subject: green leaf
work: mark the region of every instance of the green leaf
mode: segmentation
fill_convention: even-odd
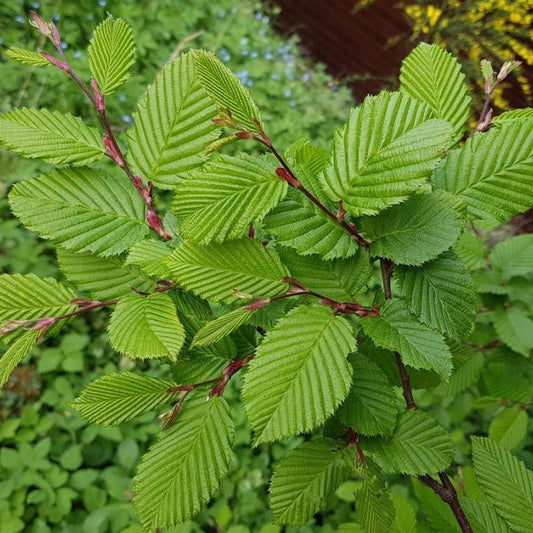
[[[504,448],[511,450],[518,447],[527,435],[528,417],[526,411],[519,406],[514,406],[500,412],[491,422],[489,430],[489,438],[494,441],[498,442]]]
[[[385,472],[411,474],[409,475],[434,474],[447,469],[450,465],[453,457],[453,445],[447,433],[436,421],[421,412],[409,410],[402,413],[399,418],[394,434],[388,438],[367,438],[361,439],[361,445],[366,453],[370,454]]]
[[[471,524],[475,531],[484,531],[492,533],[510,533],[511,530],[503,518],[499,516],[493,506],[485,502],[479,501],[475,501],[468,499],[462,499],[461,504]]]
[[[134,503],[139,515],[141,522],[146,529],[166,528],[186,521],[198,512],[216,492],[221,481],[226,475],[233,456],[231,448],[234,435],[234,429],[227,403],[223,398],[215,397],[206,402],[204,394],[199,394],[195,397],[189,396],[177,420],[170,428],[162,432],[158,440],[143,457],[134,480]]]
[[[151,181],[157,186],[164,189],[173,189],[183,174],[201,164],[205,158],[205,147],[218,137],[218,131],[212,120],[216,115],[216,107],[195,77],[194,61],[191,53],[181,55],[163,69],[140,101],[134,117],[134,127],[127,131],[130,148],[129,155],[144,178]]]
[[[8,350],[4,353],[0,359],[0,387],[2,387],[8,380],[15,367],[28,355],[35,344],[41,332],[39,331],[28,331],[15,340]]]
[[[473,457],[474,467],[477,479],[490,502],[497,511],[514,531],[526,533],[531,530],[531,525],[533,521],[533,473],[525,468],[525,464],[497,443],[489,439],[477,437],[472,437]]]
[[[185,340],[185,334],[184,329],[177,316],[176,310],[169,295],[156,293],[148,296],[132,294],[121,299],[117,305],[111,317],[109,325],[109,340],[114,349],[133,358],[168,358],[175,360]]]
[[[69,301],[76,296],[70,289],[51,278],[40,278],[33,274],[2,274],[0,278],[0,322],[7,320],[19,320],[59,316],[70,312],[76,309]]]
[[[469,90],[459,63],[450,53],[436,45],[421,43],[412,51],[403,62],[400,75],[400,90],[421,102],[426,104],[432,109],[434,117],[447,120],[454,128],[455,138],[459,140],[465,131],[465,126],[470,114],[470,101]]]
[[[462,261],[465,263],[469,270],[477,270],[486,267],[486,256],[487,252],[484,241],[473,232],[465,231],[454,246],[454,250]]]
[[[383,484],[378,478],[366,479],[357,494],[356,499],[357,519],[361,523],[364,533],[381,533],[386,531],[390,531],[395,517],[395,510],[392,501],[384,488]]]
[[[383,92],[376,96],[367,97],[361,106],[351,111],[347,124],[336,133],[333,145],[332,158],[323,175],[324,186],[329,197],[336,202],[343,200],[345,209],[352,215],[373,215],[389,206],[402,202],[415,190],[425,186],[427,178],[449,144],[452,134],[452,128],[446,121],[432,118],[431,109],[405,94]]]
[[[362,219],[362,229],[372,242],[371,254],[391,259],[396,263],[410,265],[419,265],[434,258],[454,244],[458,237],[461,229],[461,223],[450,204],[442,197],[432,194],[416,195],[401,205],[392,207],[377,216]]]
[[[282,437],[294,435],[314,429],[327,419],[345,398],[349,392],[351,380],[351,368],[347,360],[348,353],[355,351],[355,341],[350,324],[344,318],[334,315],[331,310],[323,306],[311,306],[303,305],[293,310],[277,323],[260,345],[249,366],[242,391],[244,404],[255,433],[255,444],[274,441]]]
[[[173,205],[173,210],[180,223],[180,233],[187,239],[204,244],[240,238],[248,232],[250,225],[261,221],[269,211],[275,207],[284,197],[287,191],[287,183],[276,176],[274,163],[269,159],[254,157],[242,153],[239,157],[221,156],[205,165],[199,170],[190,173],[188,177],[180,182]]]
[[[8,58],[13,61],[29,66],[38,66],[36,67],[52,65],[44,56],[43,57],[40,53],[26,50],[18,47],[12,46],[4,52],[4,56]]]
[[[241,326],[250,322],[255,313],[255,310],[250,311],[245,308],[238,308],[209,322],[198,331],[194,338],[192,346],[206,346],[214,343],[226,337]]]
[[[83,166],[101,159],[106,153],[99,133],[96,129],[86,126],[80,118],[70,115],[44,109],[26,108],[19,108],[0,115],[0,139],[10,150],[30,158],[38,158],[53,165],[66,165]]]
[[[275,296],[286,291],[287,284],[280,279],[288,274],[275,252],[264,247],[257,241],[246,238],[219,244],[212,243],[204,246],[189,242],[185,242],[180,245],[168,260],[168,265],[174,277],[182,287],[204,298],[222,302],[231,302],[238,299],[234,292],[236,290],[263,297]]]
[[[494,327],[499,338],[513,350],[528,358],[533,348],[533,321],[520,307],[512,307],[506,308],[500,307],[492,311],[492,318]]]
[[[491,123],[496,126],[500,126],[510,121],[518,120],[522,120],[533,119],[533,108],[527,107],[528,108],[510,110],[502,113],[492,119]]]
[[[276,466],[270,489],[270,503],[275,523],[296,526],[303,526],[312,518],[314,514],[324,508],[327,500],[350,474],[347,464],[345,451],[336,449],[335,441],[327,439],[320,439],[307,442],[289,452]]]
[[[391,499],[393,503],[395,512],[395,517],[391,533],[416,533],[417,527],[417,522],[415,509],[409,500],[399,494],[391,494]]]
[[[498,243],[493,249],[489,256],[489,262],[493,269],[497,271],[503,280],[508,280],[515,276],[524,276],[533,271],[533,234],[522,234]]]
[[[472,328],[477,307],[473,281],[466,267],[453,252],[447,252],[441,256],[418,267],[401,267],[395,270],[403,297],[407,300],[409,308],[421,322],[449,336],[463,337],[469,333]]]
[[[211,98],[215,101],[221,112],[225,113],[229,110],[237,123],[248,131],[255,132],[259,131],[255,121],[261,122],[259,111],[248,91],[241,82],[214,54],[204,51],[196,51],[194,56],[196,71],[202,85]]]
[[[171,277],[170,271],[166,265],[165,260],[172,254],[173,249],[168,243],[151,239],[145,239],[134,244],[129,250],[125,265],[138,265],[142,271],[148,275],[158,279],[163,279]]]
[[[132,288],[142,291],[147,291],[153,288],[153,281],[135,265],[126,265],[119,259],[114,257],[102,258],[89,253],[79,254],[60,249],[57,254],[60,268],[65,277],[81,291],[88,293],[93,298],[104,300],[117,299],[132,293]]]
[[[366,288],[367,283],[371,283],[372,267],[368,253],[359,247],[355,256],[349,259],[340,259],[329,261],[323,261],[315,256],[301,256],[288,249],[281,249],[279,252],[284,265],[288,267],[291,275],[307,287],[329,298],[341,301],[351,301]]]
[[[393,299],[385,303],[381,308],[381,313],[379,317],[366,317],[361,320],[364,331],[377,346],[400,353],[404,363],[418,369],[422,368],[436,371],[446,380],[450,377],[452,366],[451,354],[442,336],[419,323],[415,318],[406,308],[405,302]]]
[[[434,533],[459,533],[460,530],[454,515],[449,506],[430,488],[417,479],[412,478],[412,482],[419,505],[430,527],[425,530]]]
[[[533,203],[533,173],[531,169],[533,162],[533,120],[518,120],[505,123],[500,127],[492,129],[485,133],[477,133],[468,139],[461,148],[452,152],[433,174],[432,181],[436,187],[447,191],[466,205],[467,215],[471,218],[496,218],[503,221],[516,214],[528,210]]]
[[[485,362],[483,355],[480,353],[473,353],[469,359],[460,366],[455,369],[448,383],[441,384],[434,392],[444,397],[452,397],[457,396],[469,388],[476,384],[479,378]]]
[[[96,79],[100,92],[105,95],[112,94],[129,79],[129,69],[134,64],[136,51],[131,27],[121,19],[115,19],[109,15],[104,21],[99,24],[95,30],[88,49],[89,57],[89,65],[92,76]]]
[[[91,251],[102,256],[119,254],[146,235],[148,228],[144,220],[144,205],[140,197],[126,177],[121,175],[113,176],[87,168],[57,170],[41,176],[18,183],[14,186],[9,196],[10,204],[14,213],[27,228],[38,232],[41,237],[52,240],[63,247],[78,252]]]
[[[79,397],[70,404],[88,422],[104,426],[114,426],[126,421],[132,420],[143,414],[153,411],[172,399],[172,395],[166,394],[165,390],[175,385],[170,381],[160,378],[155,378],[130,372],[123,372],[104,376],[94,381],[83,389]]]
[[[396,424],[398,412],[398,408],[395,391],[390,387],[386,376],[375,364],[365,357],[356,354],[351,360],[353,371],[352,387],[346,399],[338,411],[336,415],[345,425],[354,429],[357,434],[372,436],[392,434]]]

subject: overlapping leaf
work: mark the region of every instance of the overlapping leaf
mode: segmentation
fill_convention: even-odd
[[[513,350],[528,358],[533,348],[533,321],[521,308],[513,306],[508,308],[499,307],[492,312],[493,323],[498,337]]]
[[[506,409],[494,417],[490,424],[489,435],[490,439],[499,443],[503,447],[511,450],[519,446],[526,436],[528,423],[528,417],[526,411],[519,406],[515,406]]]
[[[26,50],[15,46],[12,46],[4,52],[4,56],[12,60],[28,66],[38,66],[36,67],[52,65],[44,56],[43,57],[40,53]]]
[[[395,516],[395,510],[392,501],[384,488],[383,484],[378,478],[372,479],[365,479],[361,488],[357,493],[356,499],[357,513],[357,517],[365,533],[377,533],[391,530]]]
[[[218,136],[216,127],[212,120],[216,115],[216,107],[195,76],[194,60],[191,52],[179,56],[163,69],[141,100],[134,116],[134,127],[128,131],[130,150],[129,154],[142,176],[156,184],[159,188],[170,189],[176,185],[183,174],[203,163],[206,146]]]
[[[209,322],[198,331],[194,338],[193,343],[194,346],[206,346],[214,343],[224,338],[244,324],[250,322],[256,311],[243,308],[238,308],[217,318]]]
[[[514,276],[523,276],[533,271],[533,234],[521,234],[513,237],[497,244],[490,254],[489,259],[490,264],[501,276],[504,280],[508,280]]]
[[[41,333],[40,331],[28,331],[15,340],[8,350],[0,357],[0,387],[2,387],[8,380],[15,367],[27,356],[35,344],[37,339]]]
[[[170,272],[164,260],[169,257],[173,249],[168,243],[151,239],[145,239],[134,244],[129,251],[125,264],[128,265],[138,265],[142,271],[148,275],[158,279],[170,278]]]
[[[89,169],[64,169],[21,182],[14,186],[9,196],[10,203],[13,211],[28,229],[36,231],[44,238],[50,239],[65,248],[79,252],[91,251],[99,255],[106,256],[121,253],[143,237],[149,230],[144,221],[144,205],[140,197],[124,175],[113,176]]]
[[[533,108],[527,107],[528,108],[510,110],[502,113],[499,115],[493,118],[491,122],[496,126],[500,126],[508,121],[519,120],[533,119]]]

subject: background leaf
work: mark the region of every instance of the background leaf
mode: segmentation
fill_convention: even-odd
[[[522,442],[526,436],[527,432],[528,420],[527,412],[520,406],[514,406],[504,410],[494,417],[490,424],[489,433],[489,438],[494,441],[498,442],[504,448],[511,450],[518,447]]]

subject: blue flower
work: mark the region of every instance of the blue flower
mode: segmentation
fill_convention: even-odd
[[[4,40],[0,38],[0,45],[3,45],[4,44]]]
[[[98,0],[98,5],[102,7],[105,7],[107,3],[106,0]]]
[[[130,115],[126,114],[125,113],[122,117],[123,122],[124,122],[128,124],[132,123],[132,117]]]
[[[249,54],[249,51],[246,49],[245,49],[241,51],[241,55],[246,56],[250,55]]]
[[[125,94],[121,93],[117,95],[117,97],[119,101],[126,101],[126,98]]]
[[[32,4],[31,4],[34,9],[39,9],[40,7],[40,2],[32,2]]]
[[[60,20],[60,15],[58,14],[54,14],[52,18],[53,21],[56,22]]]
[[[74,55],[75,58],[77,58],[81,57],[81,51],[77,50],[75,50],[73,55]]]
[[[68,48],[68,43],[62,42],[61,43],[61,48],[64,50]]]
[[[302,81],[306,82],[310,81],[311,77],[311,73],[309,72],[304,72],[302,75]]]
[[[268,52],[267,51],[264,55],[264,58],[268,60],[272,60],[273,58],[273,57],[272,53]]]
[[[19,15],[18,14],[15,18],[15,21],[22,24],[23,22],[24,24],[25,20],[23,16]]]
[[[295,101],[291,101],[290,100],[289,105],[291,108],[295,108],[297,104],[296,103]]]
[[[279,75],[276,73],[272,73],[271,76],[270,76],[272,80],[279,80]]]
[[[292,95],[292,91],[289,89],[288,89],[283,92],[285,93],[283,93],[286,98],[290,98]]]
[[[225,18],[226,14],[226,12],[222,10],[221,10],[217,12],[217,16],[220,18]]]
[[[250,53],[250,57],[254,59],[258,57],[258,53],[257,51],[253,51]]]
[[[94,14],[90,13],[86,15],[87,20],[93,20],[94,18]]]
[[[242,81],[240,82],[245,83],[247,82],[249,78],[249,74],[247,70],[241,70],[237,72],[237,77]]]
[[[249,43],[249,39],[245,37],[244,37],[240,39],[240,44],[244,46],[245,45]]]
[[[254,18],[257,20],[261,20],[262,18],[262,14],[260,12],[256,12],[254,15]]]

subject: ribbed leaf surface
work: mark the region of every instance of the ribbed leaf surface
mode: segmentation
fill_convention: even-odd
[[[396,270],[397,277],[403,296],[407,301],[410,309],[419,320],[449,336],[463,337],[469,333],[472,328],[477,306],[473,282],[471,277],[466,267],[452,251],[418,267],[401,267]]]
[[[13,46],[4,51],[4,56],[13,61],[15,61],[28,66],[38,66],[36,67],[52,65],[45,57],[43,57],[40,53],[26,50],[15,46]]]
[[[294,435],[314,429],[328,418],[348,394],[351,382],[351,367],[347,360],[348,354],[355,350],[355,342],[350,324],[342,317],[334,316],[331,310],[322,306],[304,306],[295,309],[278,322],[258,348],[246,374],[243,390],[243,401],[255,434],[255,444],[274,441],[282,437]]]
[[[412,191],[425,185],[427,178],[449,144],[452,134],[452,128],[445,120],[431,119],[432,109],[405,94],[383,92],[379,95],[367,97],[361,106],[351,111],[347,124],[335,134],[331,161],[324,173],[324,185],[330,198],[335,201],[343,200],[345,210],[354,215],[373,215],[387,207],[404,201]]]
[[[492,119],[492,124],[499,126],[509,121],[516,120],[520,120],[533,119],[533,108],[529,107],[527,108],[517,109],[511,110],[504,112],[497,116]]]
[[[467,85],[459,63],[451,54],[438,46],[421,43],[412,51],[403,62],[400,75],[400,90],[421,102],[426,104],[432,109],[434,117],[444,119],[452,124],[456,138],[460,139],[464,132],[466,123],[470,114],[470,103],[471,99]]]
[[[499,338],[508,346],[513,350],[528,358],[533,348],[533,321],[520,307],[510,307],[506,308],[500,307],[492,311],[493,324]]]
[[[132,287],[141,291],[147,291],[153,288],[153,281],[135,265],[124,265],[120,259],[114,257],[102,258],[88,253],[80,254],[58,249],[58,260],[60,268],[65,277],[80,290],[94,298],[104,300],[116,299],[132,293]]]
[[[415,411],[404,411],[399,418],[398,423],[393,435],[387,439],[379,438],[364,438],[361,442],[365,453],[369,453],[385,472],[411,474],[409,475],[435,474],[448,468],[453,458],[453,445],[447,433],[436,421],[421,412]]]
[[[451,353],[442,336],[419,323],[413,315],[407,310],[405,301],[399,300],[391,300],[381,307],[381,315],[377,317],[366,317],[361,320],[364,331],[377,346],[399,352],[404,363],[415,368],[422,368],[438,372],[444,379],[448,379],[451,373],[452,367]]]
[[[395,511],[395,516],[393,526],[390,533],[416,533],[417,527],[417,521],[415,509],[410,501],[405,497],[399,494],[392,494],[391,499],[393,503]]]
[[[166,528],[187,521],[205,505],[217,490],[222,479],[226,476],[233,454],[231,449],[234,433],[234,429],[227,403],[223,398],[215,397],[206,402],[204,394],[199,394],[195,397],[190,396],[183,407],[178,419],[170,428],[162,432],[158,440],[143,457],[134,480],[134,500],[141,522],[146,529]]]
[[[435,170],[432,180],[435,186],[447,191],[466,204],[467,215],[474,218],[496,218],[503,220],[530,208],[533,202],[533,120],[518,120],[505,123],[500,127],[492,129],[485,133],[478,133],[468,139],[464,146],[450,154],[442,165]]]
[[[461,229],[461,224],[450,204],[442,197],[432,194],[416,195],[400,206],[394,206],[377,216],[363,219],[362,228],[372,243],[371,254],[392,259],[396,263],[410,265],[419,265],[435,257],[452,246],[457,239]]]
[[[460,366],[454,369],[454,371],[448,383],[442,384],[434,391],[442,396],[456,396],[475,384],[478,380],[485,361],[483,356],[480,352],[479,354],[474,354]]]
[[[151,239],[146,239],[135,243],[130,249],[125,264],[128,265],[138,265],[144,273],[155,278],[160,279],[169,278],[171,274],[165,262],[174,249],[167,243]]]
[[[513,531],[524,533],[530,532],[533,521],[533,473],[526,468],[523,462],[518,459],[498,444],[488,439],[477,437],[472,437],[474,467],[477,479],[490,502],[504,519]]]
[[[109,340],[114,349],[133,358],[165,358],[176,359],[185,339],[184,329],[177,316],[176,310],[169,295],[156,293],[148,296],[142,296],[138,294],[132,294],[121,299],[117,305],[111,317],[109,325]]]
[[[157,378],[126,372],[104,376],[94,381],[83,389],[79,397],[71,404],[87,422],[105,426],[115,426],[125,421],[132,420],[141,415],[154,410],[172,399],[172,395],[166,394],[165,390],[173,386],[172,382],[161,378]]]
[[[523,276],[533,271],[533,234],[522,234],[503,241],[497,244],[492,251],[489,257],[489,262],[493,269],[497,270],[503,279],[507,280],[515,276]]]
[[[96,129],[86,126],[80,118],[70,115],[44,109],[26,108],[17,108],[0,116],[0,139],[9,149],[29,158],[39,158],[53,165],[69,165],[80,166],[89,164],[100,159],[104,156],[105,150],[99,133]]]
[[[98,83],[99,90],[105,95],[113,94],[129,77],[129,69],[134,64],[136,51],[131,27],[121,19],[115,19],[109,15],[95,30],[88,49],[89,57],[89,65],[91,73]]]
[[[518,447],[527,435],[528,417],[526,411],[519,406],[515,406],[506,409],[494,417],[490,424],[489,433],[489,438],[494,441],[498,442],[504,448],[511,450]]]
[[[238,308],[209,322],[198,331],[193,340],[193,346],[206,346],[214,343],[222,339],[230,334],[244,324],[250,322],[256,311],[250,311],[243,308]]]
[[[307,442],[291,451],[280,461],[275,470],[270,489],[270,503],[275,523],[282,525],[303,526],[310,520],[315,513],[325,507],[327,499],[350,474],[346,461],[346,455],[344,451],[335,451],[336,445],[335,441],[327,439],[321,439]]]
[[[180,233],[187,239],[204,244],[240,238],[246,234],[251,224],[258,222],[283,199],[287,191],[287,183],[276,176],[274,163],[269,159],[254,157],[242,153],[239,157],[222,156],[204,166],[199,170],[192,173],[178,185],[172,209],[180,221]]]
[[[315,256],[301,256],[288,249],[281,249],[279,252],[284,265],[288,267],[292,277],[298,280],[310,289],[330,298],[340,301],[353,301],[357,295],[363,291],[367,284],[371,282],[372,268],[368,253],[360,247],[353,258],[345,259],[340,259],[328,261],[323,261]]]
[[[386,375],[376,365],[366,358],[356,354],[351,361],[353,372],[352,387],[346,399],[338,411],[336,415],[345,425],[354,429],[358,434],[371,436],[392,434],[396,425],[398,410],[396,395],[388,382]]]
[[[14,186],[9,196],[11,207],[14,213],[28,229],[36,231],[44,238],[51,239],[56,243],[68,249],[79,252],[90,251],[103,256],[119,254],[143,237],[149,230],[144,221],[144,205],[140,197],[124,175],[112,176],[89,169],[64,169],[21,182]]]
[[[485,502],[468,499],[462,499],[461,504],[474,531],[478,531],[494,533],[511,533],[511,530],[503,518],[499,515],[497,513],[493,506]]]
[[[379,533],[391,530],[395,516],[395,510],[393,504],[382,483],[377,478],[372,479],[365,479],[361,488],[357,493],[356,498],[356,515],[365,533]]]
[[[162,70],[139,103],[137,111],[134,115],[134,127],[128,131],[130,150],[129,154],[143,177],[154,182],[160,188],[171,189],[178,183],[181,175],[203,163],[206,146],[218,136],[217,128],[212,120],[216,115],[216,107],[195,77],[194,61],[191,52],[179,56]]]
[[[214,54],[204,51],[196,51],[194,56],[196,71],[202,86],[224,114],[229,110],[238,124],[249,131],[256,132],[259,130],[254,120],[261,122],[259,111],[248,91],[241,82]]]
[[[202,297],[217,301],[231,302],[237,299],[234,293],[236,289],[243,292],[259,296],[272,296],[285,292],[287,284],[279,280],[288,274],[275,253],[265,248],[259,242],[245,238],[221,244],[212,243],[204,246],[188,242],[181,244],[168,260],[168,264],[174,277],[182,287]]]
[[[29,354],[41,332],[39,331],[29,331],[26,332],[16,339],[6,352],[0,357],[0,387],[2,387],[8,380],[15,367]]]

